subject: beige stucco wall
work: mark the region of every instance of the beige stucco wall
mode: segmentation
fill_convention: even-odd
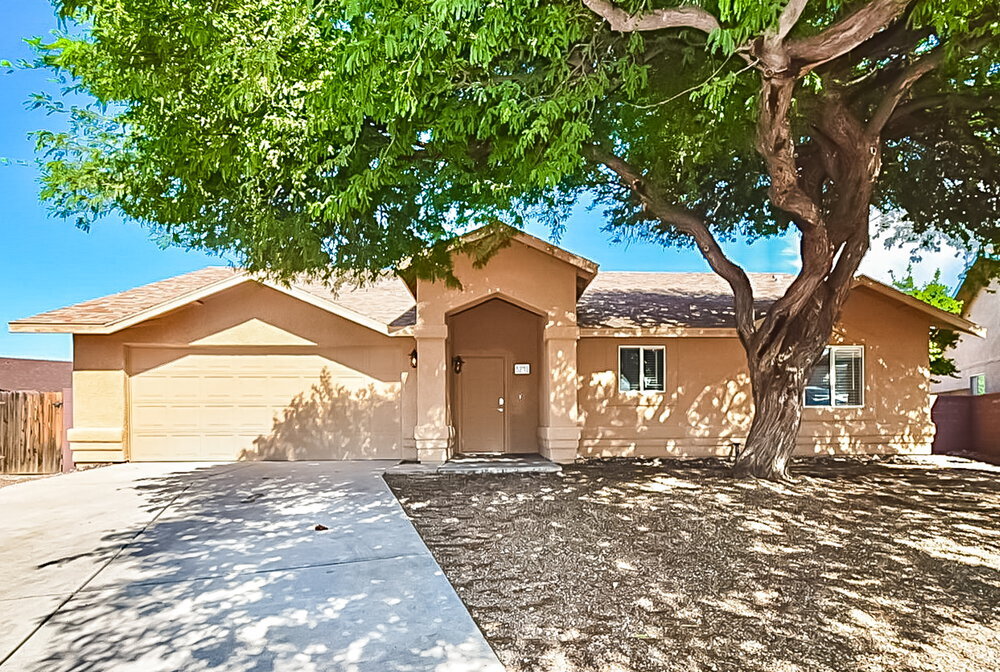
[[[749,426],[752,407],[744,354],[736,337],[695,338],[675,337],[667,338],[582,338],[579,345],[580,399],[583,428],[580,451],[582,456],[700,456],[729,453],[733,439],[744,439]],[[929,452],[934,430],[930,418],[926,317],[864,289],[857,289],[847,302],[834,343],[865,345],[865,407],[858,409],[805,409],[798,447],[799,454]],[[666,350],[666,391],[658,394],[621,393],[617,388],[617,355],[618,345],[664,345]]]
[[[296,355],[330,365],[316,366],[315,381],[303,373],[303,393],[296,408],[309,408],[316,413],[324,395],[316,387],[321,369],[332,373],[334,386],[347,385],[355,395],[358,414],[347,408],[326,410],[327,420],[334,422],[336,413],[355,418],[366,408],[374,407],[384,416],[390,403],[398,428],[391,438],[394,457],[413,457],[413,427],[415,412],[413,371],[409,365],[409,352],[414,348],[413,338],[384,335],[256,283],[247,282],[166,315],[110,335],[75,335],[74,340],[74,428],[69,436],[75,459],[79,463],[128,460],[129,436],[129,408],[130,380],[173,365],[185,357],[228,356],[236,368],[241,354],[259,361]],[[263,458],[295,457],[291,446],[285,446],[282,439],[296,422],[278,409],[271,434],[263,432],[257,445]],[[298,457],[305,459],[318,456],[310,452],[311,439],[320,450],[317,437],[299,436],[296,443],[307,448]],[[318,419],[308,420],[321,431]],[[371,438],[358,436],[359,444]],[[363,432],[363,424],[352,431]],[[381,403],[373,397],[386,397]]]
[[[446,459],[454,448],[452,355],[465,349],[498,350],[497,340],[510,340],[517,321],[508,319],[508,306],[489,301],[498,298],[535,315],[541,332],[508,349],[511,359],[529,361],[537,375],[511,382],[511,391],[524,397],[516,447],[534,445],[542,454],[562,462],[581,456],[695,456],[728,453],[733,440],[746,437],[751,408],[743,351],[734,336],[615,337],[580,335],[575,315],[578,267],[516,241],[478,269],[469,257],[456,257],[455,272],[463,287],[425,281],[417,282],[418,321],[411,336],[389,337],[251,281],[112,335],[77,335],[74,340],[74,428],[69,435],[78,463],[128,460],[130,445],[129,394],[144,393],[135,380],[191,354],[320,357],[386,397],[378,412],[395,409],[394,448],[399,457],[435,461]],[[932,435],[927,368],[927,317],[914,310],[861,287],[848,300],[835,342],[865,345],[865,407],[858,409],[805,409],[799,453],[865,452],[928,452]],[[666,347],[666,392],[657,395],[617,392],[618,345],[658,344]],[[371,432],[358,422],[356,445],[371,441]],[[410,368],[409,352],[418,349],[418,369]],[[280,450],[260,457],[281,457]]]
[[[947,353],[953,360],[958,370],[958,377],[943,377],[931,388],[934,393],[952,393],[967,394],[970,390],[970,376],[985,373],[987,394],[1000,392],[1000,280],[993,280],[989,286],[981,290],[964,308],[963,316],[987,330],[984,338],[971,335],[962,335],[954,348]]]

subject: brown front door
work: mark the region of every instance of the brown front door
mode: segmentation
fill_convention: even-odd
[[[458,380],[460,412],[459,427],[462,453],[506,452],[505,427],[505,387],[504,383],[505,363],[503,357],[483,356],[466,356]]]

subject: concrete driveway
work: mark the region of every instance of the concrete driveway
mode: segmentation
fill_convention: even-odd
[[[255,463],[222,465],[126,464],[19,484],[0,490],[0,671],[129,670],[213,670],[502,671],[499,662],[380,476],[387,463]]]

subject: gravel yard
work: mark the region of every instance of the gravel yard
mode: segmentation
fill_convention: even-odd
[[[620,461],[592,462],[569,467],[560,475],[425,476],[391,475],[386,479],[509,671],[765,670],[776,672],[943,670],[954,672],[1000,670],[1000,473],[906,463],[829,460],[799,462],[792,471],[799,481],[791,486],[733,480],[720,462]]]

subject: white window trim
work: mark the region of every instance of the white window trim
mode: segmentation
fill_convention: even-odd
[[[617,350],[616,375],[615,384],[619,394],[628,395],[660,395],[666,393],[667,381],[666,375],[667,371],[666,346],[660,345],[627,344],[629,345],[619,345]],[[663,390],[649,390],[643,389],[635,390],[621,390],[621,353],[622,349],[659,350],[663,351]],[[640,387],[645,388],[645,383],[643,372],[643,365],[644,359],[641,351],[639,362],[640,368],[639,374]]]
[[[829,345],[825,348],[830,351],[829,364],[830,396],[830,404],[824,405],[806,404],[805,389],[802,396],[802,405],[804,409],[859,409],[865,407],[866,397],[866,384],[867,374],[865,348],[864,344],[853,344],[849,345]],[[846,350],[859,351],[861,355],[862,376],[860,394],[861,400],[859,404],[836,404],[835,373],[835,358],[833,353],[837,350]]]
[[[986,375],[984,371],[982,373],[969,374],[969,390],[970,396],[982,396],[986,394],[985,390],[986,386]],[[984,385],[983,384],[984,391],[982,394],[978,394],[972,390],[972,379],[980,377],[983,379]]]

